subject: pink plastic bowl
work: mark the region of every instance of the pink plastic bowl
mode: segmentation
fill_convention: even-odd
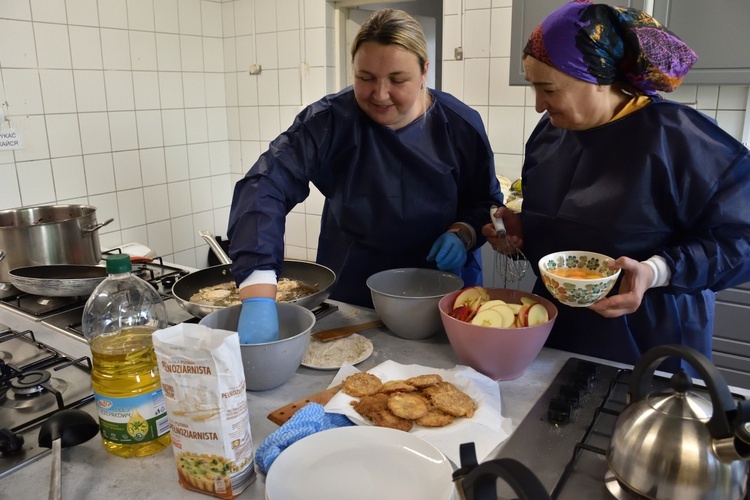
[[[500,299],[510,303],[521,303],[520,298],[525,295],[546,307],[550,319],[546,323],[535,326],[519,328],[499,328],[475,325],[458,320],[448,315],[460,290],[447,295],[440,300],[439,307],[442,321],[451,345],[461,363],[469,366],[494,380],[510,380],[520,377],[537,356],[547,339],[557,316],[557,308],[552,302],[535,294],[514,290],[485,287],[489,294],[491,300]]]

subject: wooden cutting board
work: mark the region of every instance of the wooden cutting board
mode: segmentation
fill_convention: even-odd
[[[341,384],[326,390],[306,397],[277,409],[270,413],[266,418],[280,426],[281,426],[293,416],[295,412],[309,403],[312,402],[324,405],[341,389]]]

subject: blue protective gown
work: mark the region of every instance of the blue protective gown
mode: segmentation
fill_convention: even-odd
[[[538,274],[537,261],[550,252],[581,248],[615,257],[626,256],[642,261],[655,254],[664,257],[673,275],[668,286],[648,289],[637,312],[609,320],[586,308],[573,308],[558,304],[559,315],[548,341],[547,346],[632,364],[653,346],[669,343],[685,344],[710,357],[714,317],[715,292],[750,280],[750,157],[748,150],[701,113],[683,104],[658,100],[620,119],[587,131],[571,131],[553,127],[545,115],[527,142],[525,162],[522,173],[524,198],[523,209],[524,251]],[[538,278],[534,293],[552,298]]]
[[[239,284],[255,269],[272,269],[279,273],[283,264],[283,239],[286,213],[308,196],[311,181],[325,197],[318,246],[317,262],[331,268],[338,276],[330,298],[372,308],[370,292],[366,285],[368,276],[385,269],[409,267],[436,268],[426,258],[433,243],[455,221],[467,222],[475,229],[478,240],[461,274],[466,284],[481,284],[481,227],[489,221],[489,206],[503,200],[495,173],[493,155],[479,114],[448,94],[430,89],[434,102],[424,117],[396,131],[375,123],[358,107],[351,87],[310,105],[297,116],[292,126],[271,143],[269,148],[236,186],[229,221],[230,256],[233,261],[233,274]]]

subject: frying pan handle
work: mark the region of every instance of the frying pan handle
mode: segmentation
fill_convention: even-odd
[[[232,262],[230,258],[216,240],[212,232],[205,230],[199,231],[200,236],[204,239],[213,251],[219,260],[223,264],[231,264]]]
[[[92,233],[109,224],[114,221],[114,218],[110,218],[102,223],[99,223],[88,227],[82,228],[82,232],[85,233]]]

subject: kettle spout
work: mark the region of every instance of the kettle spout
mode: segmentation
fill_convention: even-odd
[[[713,451],[715,455],[721,462],[728,463],[738,460],[750,460],[750,445],[735,436],[729,436],[731,437],[720,439],[714,439],[712,443]]]

